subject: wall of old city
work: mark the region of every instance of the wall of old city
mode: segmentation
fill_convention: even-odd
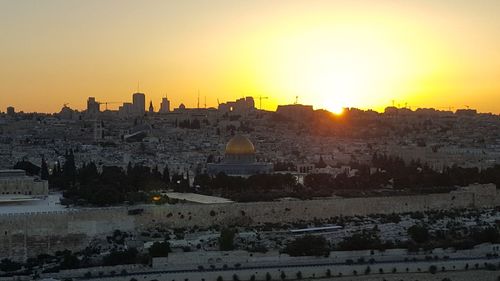
[[[344,216],[398,213],[459,208],[477,208],[498,206],[500,201],[494,185],[476,185],[446,194],[436,194],[412,196],[361,198],[343,198],[316,200],[269,202],[214,204],[182,204],[139,207],[145,210],[139,215],[129,215],[127,207],[81,209],[58,212],[0,215],[0,256],[21,260],[42,253],[52,253],[58,250],[70,249],[75,250],[85,247],[92,238],[110,233],[115,230],[130,231],[146,229],[152,226],[179,227],[221,225],[257,225],[267,223],[296,222],[314,219],[326,219],[337,216]]]

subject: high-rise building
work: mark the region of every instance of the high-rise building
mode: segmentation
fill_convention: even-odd
[[[145,94],[143,93],[134,93],[133,96],[133,103],[134,113],[141,115],[144,115],[145,113]]]
[[[95,97],[89,97],[87,103],[87,113],[92,114],[96,114],[100,112],[100,103],[95,100]]]
[[[7,107],[7,115],[10,116],[14,116],[15,114],[15,108],[11,106]]]
[[[119,108],[118,113],[122,116],[129,116],[133,114],[134,114],[134,109],[132,103],[126,102],[121,106]]]
[[[159,111],[161,113],[166,113],[170,112],[170,102],[167,97],[163,97],[165,98],[162,98],[162,100]]]

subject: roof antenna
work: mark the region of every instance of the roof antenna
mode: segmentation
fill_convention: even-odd
[[[206,110],[206,94],[204,97],[204,107]]]

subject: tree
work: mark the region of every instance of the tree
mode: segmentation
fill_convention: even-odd
[[[41,167],[40,176],[42,180],[48,180],[49,178],[49,173],[47,164],[45,159],[42,155],[42,160]]]
[[[413,225],[407,231],[412,240],[418,243],[424,243],[428,241],[429,239],[429,235],[427,227],[426,227],[422,225]]]
[[[272,277],[270,273],[268,271],[266,274],[266,281],[271,281],[272,279]]]
[[[362,250],[371,249],[382,249],[383,246],[378,235],[375,230],[363,230],[363,231],[355,233],[350,237],[347,237],[342,241],[338,244],[338,249],[344,251]]]
[[[223,228],[221,231],[219,239],[219,247],[221,251],[229,251],[234,249],[234,240],[236,233],[237,232],[233,229],[229,228]]]
[[[164,182],[168,185],[170,184],[170,174],[169,170],[168,165],[165,165],[164,170],[163,168],[162,178]]]
[[[435,274],[437,271],[437,267],[435,265],[431,265],[429,268],[429,272],[432,274]]]
[[[286,279],[286,275],[284,271],[281,271],[281,272],[280,276],[281,280],[285,280]]]
[[[152,245],[149,249],[149,253],[151,256],[152,257],[167,257],[169,252],[171,251],[170,248],[170,244],[167,242],[156,242],[152,244]]]
[[[64,269],[73,269],[78,268],[80,261],[78,258],[69,251],[68,251],[64,253],[62,262],[61,263],[61,268]]]
[[[296,278],[298,279],[302,279],[302,272],[300,271],[299,270],[296,274]]]
[[[110,254],[109,254],[103,258],[103,264],[107,266],[126,264],[130,264],[134,263],[137,256],[138,252],[135,248],[131,248],[129,249],[121,251],[113,250],[112,250]]]
[[[20,263],[14,262],[8,259],[2,259],[0,263],[0,270],[6,272],[10,272],[20,270],[22,265]]]
[[[366,270],[365,268],[365,273],[366,275],[370,274],[371,270],[370,266],[367,266]]]
[[[487,227],[487,228],[475,230],[473,231],[472,236],[477,243],[488,243],[486,242],[493,243],[497,243],[500,239],[500,235],[496,227]]]
[[[65,161],[63,167],[63,175],[65,182],[66,186],[63,187],[67,188],[71,186],[74,186],[76,182],[76,166],[75,161],[74,154],[72,149],[70,149],[68,153],[68,150],[65,155]]]
[[[321,236],[305,235],[305,236],[297,238],[286,245],[284,252],[292,256],[328,256],[330,252],[330,246],[328,242],[325,238]]]

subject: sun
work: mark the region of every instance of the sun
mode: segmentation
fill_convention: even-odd
[[[340,106],[336,106],[332,107],[329,107],[327,110],[336,115],[342,115],[344,112],[344,107]]]
[[[395,39],[395,36],[389,36],[385,32],[368,28],[352,26],[342,26],[337,29],[331,29],[312,28],[303,32],[291,33],[286,36],[278,37],[269,48],[262,64],[268,66],[261,74],[273,92],[284,93],[281,99],[288,100],[292,97],[299,96],[301,103],[312,104],[316,108],[326,109],[336,114],[341,114],[345,108],[355,107],[360,108],[372,108],[389,103],[395,94],[404,91],[404,82],[409,76],[409,65],[414,69],[419,69],[417,59],[413,54],[413,49]]]

